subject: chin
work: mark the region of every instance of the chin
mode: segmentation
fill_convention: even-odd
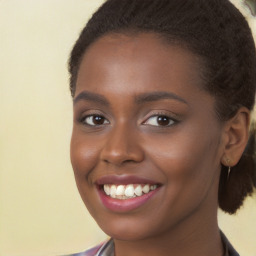
[[[151,224],[155,222],[149,222],[145,224],[145,222],[140,219],[140,220],[136,221],[136,220],[132,221],[125,218],[121,218],[118,222],[117,218],[116,220],[106,222],[102,224],[98,223],[101,229],[109,236],[113,238],[118,240],[129,241],[136,241],[145,239],[154,236],[155,230],[156,232],[156,227]],[[107,225],[105,224],[108,223]]]

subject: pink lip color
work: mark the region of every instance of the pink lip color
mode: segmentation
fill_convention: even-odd
[[[133,176],[126,176],[128,175],[118,176],[115,175],[111,176],[105,176],[97,180],[96,184],[97,184],[98,191],[100,199],[105,207],[110,210],[114,212],[122,213],[130,211],[135,209],[143,205],[147,202],[159,191],[160,187],[150,192],[139,197],[123,200],[111,198],[111,197],[106,195],[102,188],[103,183],[104,184],[121,184],[125,185],[130,184],[160,184],[158,183],[144,178]]]

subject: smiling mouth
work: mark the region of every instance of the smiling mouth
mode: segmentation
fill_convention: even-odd
[[[156,189],[160,186],[156,184],[152,185],[153,184],[129,184],[125,185],[119,184],[120,185],[114,184],[105,184],[101,186],[102,190],[104,191],[106,195],[114,199],[126,200],[129,199],[143,196],[143,195],[147,194]]]

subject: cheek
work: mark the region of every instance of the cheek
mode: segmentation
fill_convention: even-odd
[[[94,140],[88,136],[84,136],[80,131],[78,131],[74,128],[71,139],[70,150],[70,155],[76,183],[78,190],[83,201],[92,216],[97,216],[97,212],[94,208],[95,197],[96,197],[94,189],[93,190],[94,185],[91,176],[96,165],[98,161],[98,152],[99,150]]]
[[[173,223],[189,215],[197,209],[199,209],[202,202],[208,197],[208,201],[214,202],[211,207],[215,206],[218,202],[214,195],[217,195],[218,183],[218,167],[216,159],[217,144],[213,145],[208,139],[203,138],[195,144],[195,139],[191,138],[190,136],[181,138],[177,137],[172,139],[170,144],[165,141],[160,142],[161,147],[151,147],[150,155],[153,156],[152,161],[157,168],[157,169],[161,171],[165,177],[166,183],[164,197],[162,200],[165,214],[172,215],[172,219]],[[160,216],[159,219],[165,219]]]
[[[152,156],[152,161],[161,172],[165,175],[167,183],[171,184],[168,188],[173,189],[173,193],[178,193],[180,194],[185,193],[185,188],[193,193],[199,194],[208,189],[214,178],[219,165],[218,160],[218,136],[214,134],[212,138],[207,135],[202,134],[198,137],[195,132],[189,133],[181,132],[179,133],[175,133],[175,137],[170,135],[168,139],[155,138],[151,137],[151,147],[147,147],[149,151],[148,155]]]
[[[83,136],[78,132],[74,129],[72,135],[70,149],[70,153],[71,161],[76,179],[77,183],[81,178],[84,182],[88,177],[93,168],[96,164],[98,160],[98,149],[97,145],[94,140],[93,140],[88,137]]]

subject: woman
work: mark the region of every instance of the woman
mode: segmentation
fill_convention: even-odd
[[[253,136],[248,144],[250,117],[254,104],[256,76],[255,69],[256,65],[255,46],[248,24],[236,8],[228,0],[109,0],[96,12],[83,30],[72,51],[69,66],[71,77],[70,86],[74,104],[74,123],[71,144],[71,159],[79,192],[89,211],[103,231],[111,237],[110,241],[78,255],[114,255],[118,256],[135,255],[189,255],[228,256],[239,255],[218,228],[217,219],[217,207],[231,214],[235,213],[243,203],[244,198],[252,193],[255,183],[254,162],[253,157],[254,143]]]

